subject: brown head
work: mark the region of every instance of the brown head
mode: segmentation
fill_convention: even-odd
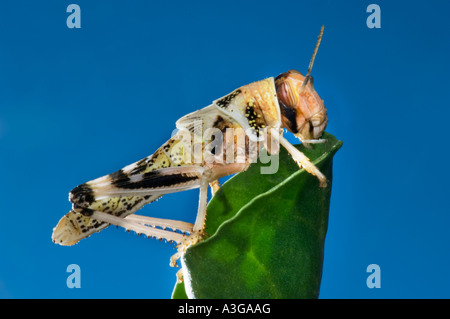
[[[307,75],[303,76],[300,72],[293,70],[284,73],[275,78],[275,82],[278,100],[280,107],[283,128],[285,127],[301,140],[308,140],[319,139],[325,129],[328,120],[324,103],[315,90],[313,84],[313,77],[310,75],[314,61],[321,39],[323,32],[323,26],[322,28],[309,67]]]

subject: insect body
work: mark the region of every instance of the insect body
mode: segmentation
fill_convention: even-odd
[[[114,173],[101,177],[78,186],[70,192],[69,198],[73,205],[72,210],[63,217],[54,229],[52,237],[54,242],[63,245],[73,245],[80,240],[113,224],[150,236],[179,243],[179,251],[172,259],[171,264],[176,265],[176,260],[185,248],[203,238],[204,234],[208,186],[217,189],[217,180],[221,177],[246,170],[254,158],[265,147],[272,155],[280,150],[268,143],[273,139],[287,149],[299,166],[317,177],[321,187],[326,186],[326,178],[309,160],[306,156],[289,143],[282,135],[284,127],[306,144],[321,142],[320,138],[327,124],[326,110],[322,101],[314,89],[311,74],[312,65],[323,33],[322,27],[306,77],[295,71],[289,71],[274,78],[270,78],[245,85],[214,101],[211,105],[182,117],[176,124],[179,131],[152,155],[125,167]],[[195,224],[135,215],[140,208],[166,194],[192,189],[200,188],[199,205]],[[203,133],[209,130],[215,131],[207,139]]]

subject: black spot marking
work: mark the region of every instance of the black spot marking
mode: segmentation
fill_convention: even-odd
[[[224,97],[216,101],[216,105],[217,105],[222,108],[227,108],[229,104],[233,101],[233,99],[241,93],[241,89],[237,89]]]
[[[93,215],[94,210],[87,208],[82,208],[77,210],[84,216],[88,217]]]
[[[119,211],[114,213],[115,216],[119,217],[123,215],[126,211],[127,210],[121,210]]]
[[[261,116],[256,111],[254,102],[249,102],[247,105],[245,112],[245,115],[248,123],[252,129],[254,134],[259,137],[261,128],[265,127],[264,121]]]
[[[224,135],[226,131],[226,129],[231,127],[230,122],[223,118],[224,117],[218,116],[217,117],[214,123],[213,122],[213,127],[219,129]]]
[[[224,118],[220,116],[217,116],[217,117],[214,123],[213,122],[213,127],[221,129],[221,126],[222,128],[224,122],[225,122]]]
[[[225,119],[221,116],[217,116],[217,117],[213,124],[213,127],[218,129],[222,132],[223,136],[218,140],[216,142],[216,135],[212,135],[213,139],[211,141],[211,149],[209,150],[213,155],[217,155],[217,153],[221,151],[221,148],[223,144],[224,138],[225,140],[226,129],[230,127],[231,127],[230,122]]]
[[[66,217],[69,221],[74,229],[76,229],[76,226],[73,220],[69,218],[67,218],[67,215]],[[76,218],[78,222],[79,222],[79,221],[81,218],[79,216]]]
[[[145,158],[144,158],[137,162],[137,163],[135,164],[139,166],[144,164],[148,161],[148,157],[147,157]]]
[[[94,193],[90,186],[85,183],[78,186],[71,190],[69,194],[69,200],[74,204],[81,205],[85,204],[89,204],[95,201],[95,198]]]
[[[128,175],[124,173],[122,169],[120,169],[120,170],[116,172],[109,175],[112,181],[112,184],[116,185],[117,184],[125,183],[129,182],[130,179]]]
[[[99,221],[96,220],[95,224],[93,224],[93,228],[98,228],[104,224],[106,223]]]
[[[136,163],[136,167],[130,172],[130,175],[133,175],[138,174],[145,170],[147,167],[153,163],[153,161],[151,160],[148,162],[147,163],[148,158],[144,158]]]
[[[256,120],[257,116],[257,115],[253,106],[247,105],[245,113],[245,115],[248,119],[249,121],[252,120]]]
[[[141,165],[133,169],[130,173],[130,175],[133,175],[138,174],[146,170],[148,166],[146,164],[142,164],[144,165]]]

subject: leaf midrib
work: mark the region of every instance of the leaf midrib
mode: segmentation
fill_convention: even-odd
[[[257,195],[251,199],[248,203],[244,205],[237,211],[235,215],[221,223],[213,235],[211,235],[206,239],[196,245],[200,245],[206,243],[216,236],[220,231],[222,227],[236,219],[241,213],[244,210],[250,206],[256,201],[263,197],[270,195],[273,192],[282,187],[292,179],[304,172],[304,168],[301,168],[286,178],[281,182],[264,192]],[[332,153],[339,148],[341,144],[338,140],[329,151],[325,152],[313,161],[311,161],[315,164],[317,164],[324,160]]]

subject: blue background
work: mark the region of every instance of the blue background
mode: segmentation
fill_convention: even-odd
[[[170,135],[178,118],[205,105],[242,85],[293,69],[305,72],[321,25],[325,23],[325,33],[313,71],[316,88],[328,108],[329,122],[327,130],[345,143],[336,156],[331,207],[320,298],[450,298],[449,209],[448,139],[446,132],[450,111],[448,100],[449,76],[449,3],[444,1],[375,1],[381,8],[381,29],[369,29],[366,25],[368,1],[175,1],[80,1],[75,2],[81,7],[81,29],[68,29],[66,23],[68,1],[1,1],[0,9],[0,298],[170,298],[177,269],[169,268],[169,258],[176,251],[167,243],[145,239],[112,227],[72,247],[53,245],[50,236],[55,223],[71,208],[67,193],[76,185],[111,172],[153,153]],[[194,222],[198,198],[197,190],[167,196],[140,212],[153,216]],[[81,289],[68,289],[66,267],[73,262],[81,267]],[[381,289],[368,289],[366,267],[373,262],[381,267]]]

